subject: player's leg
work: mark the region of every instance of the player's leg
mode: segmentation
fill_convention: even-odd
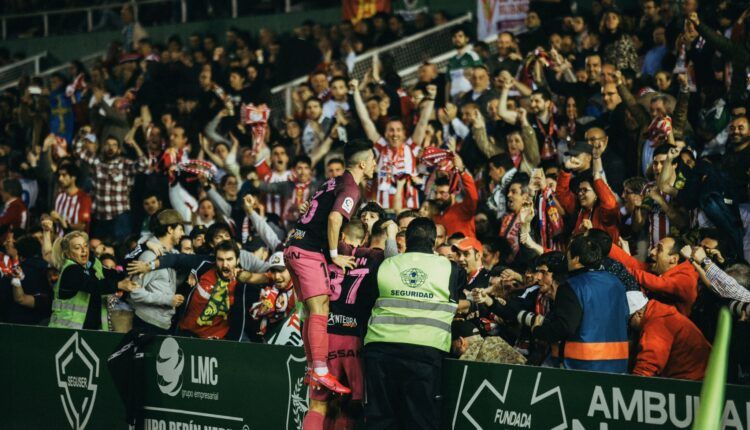
[[[342,398],[340,411],[336,416],[333,425],[329,428],[337,430],[354,430],[357,420],[362,418],[362,401],[364,397],[364,382],[363,361],[361,356],[362,344],[362,339],[357,336],[329,335],[331,345],[329,349],[343,352],[343,356],[337,358],[338,365],[333,367],[334,375],[338,377],[340,381],[344,381],[351,390],[351,397]]]
[[[306,342],[309,347],[306,351],[307,357],[312,367],[307,374],[313,388],[324,387],[338,394],[347,394],[351,391],[339,382],[336,378],[329,374],[327,365],[328,345],[328,336],[327,331],[329,304],[330,282],[327,263],[323,254],[302,250],[298,248],[289,247],[285,253],[289,255],[289,260],[286,260],[288,267],[292,267],[299,282],[300,298],[304,303],[308,315],[305,322],[307,326],[307,337]]]
[[[289,247],[284,252],[284,261],[290,275],[295,293],[300,300],[302,299],[301,278],[296,271],[300,270],[304,271],[306,270],[300,259],[299,249],[295,247]],[[305,319],[302,324],[302,334],[303,345],[307,361],[307,368],[312,370],[312,356],[309,349],[309,342],[308,338],[309,330],[309,322]],[[305,309],[304,313],[309,314],[306,310],[306,306],[302,302]]]
[[[313,367],[312,371],[308,373],[312,382],[321,385],[335,393],[340,394],[348,394],[351,392],[349,388],[340,383],[338,379],[329,372],[327,360],[329,348],[329,340],[327,331],[329,302],[328,294],[316,295],[305,300],[309,314],[308,320],[309,324],[309,329],[308,336]]]
[[[323,430],[327,408],[327,401],[316,400],[311,397],[309,403],[309,408],[303,421],[302,430]],[[311,395],[315,391],[311,389]]]

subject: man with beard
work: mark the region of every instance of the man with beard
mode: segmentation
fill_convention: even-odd
[[[659,241],[650,251],[647,262],[643,263],[638,261],[613,243],[609,256],[625,265],[640,285],[663,303],[671,305],[677,308],[679,312],[686,316],[690,315],[698,294],[698,274],[689,260],[683,260],[680,255],[680,251],[685,245],[681,239],[668,236]]]
[[[143,274],[161,268],[173,268],[184,273],[192,270],[207,261],[213,261],[217,246],[222,242],[231,240],[231,229],[229,225],[223,222],[216,222],[207,229],[202,231],[194,227],[191,235],[194,241],[195,254],[164,254],[149,263],[138,261],[129,262],[127,269],[129,275]],[[247,272],[247,277],[244,282],[252,284],[264,284],[270,281],[266,273],[270,267],[268,263],[262,260],[249,251],[241,248],[238,252],[238,266]],[[200,243],[194,240],[205,232],[205,243]],[[153,252],[156,248],[149,247]]]
[[[138,331],[155,334],[168,334],[176,308],[184,302],[184,296],[175,293],[177,288],[177,278],[175,269],[164,268],[145,274],[139,282],[144,287],[130,293],[131,303],[134,309],[133,328]],[[182,218],[178,212],[173,209],[165,209],[157,214],[151,223],[151,231],[154,235],[149,240],[152,246],[156,246],[164,253],[175,253],[175,249],[184,234],[184,225],[187,224]],[[150,250],[145,250],[137,259],[148,262],[156,259],[156,254]]]
[[[312,389],[325,388],[337,394],[348,394],[352,392],[330,373],[327,365],[328,343],[327,329],[331,289],[327,266],[330,261],[344,271],[356,267],[355,257],[338,254],[339,238],[342,226],[356,212],[360,198],[359,185],[372,178],[376,167],[375,153],[371,143],[359,139],[347,143],[344,149],[347,169],[343,175],[329,180],[321,186],[313,196],[309,208],[298,221],[289,236],[284,254],[285,263],[291,275],[298,297],[303,300],[305,309],[309,316],[303,328],[303,336],[308,367],[307,376]],[[305,425],[320,426],[324,417],[319,413],[308,413],[304,420]]]
[[[54,210],[50,212],[50,217],[60,225],[64,231],[77,230],[87,231],[91,220],[92,201],[90,196],[83,190],[77,187],[76,181],[80,175],[80,170],[74,163],[68,163],[59,167],[58,172],[58,182],[60,191],[55,199]]]
[[[203,262],[196,270],[198,283],[189,296],[185,314],[179,324],[180,329],[196,337],[211,339],[222,339],[227,338],[231,329],[236,327],[234,322],[239,322],[240,327],[244,322],[244,313],[250,303],[244,303],[244,300],[237,300],[239,288],[241,283],[238,276],[239,268],[239,249],[233,241],[227,240],[218,244],[215,249],[215,263]]]
[[[556,157],[557,153],[556,142],[559,140],[557,135],[558,131],[554,118],[550,93],[542,89],[538,89],[533,92],[529,99],[529,110],[533,115],[528,119],[528,123],[534,131],[539,145],[542,159],[550,159]],[[515,124],[520,121],[519,115],[518,111],[512,111],[508,109],[507,102],[510,86],[504,85],[501,92],[499,108],[499,114],[503,120],[511,124]]]
[[[91,165],[94,171],[94,190],[93,201],[95,205],[95,217],[94,232],[97,237],[113,237],[120,242],[132,233],[132,223],[130,217],[130,193],[134,185],[136,173],[145,171],[148,167],[148,160],[130,133],[126,138],[125,143],[132,148],[137,156],[137,160],[128,159],[121,155],[121,143],[114,137],[110,136],[105,139],[99,156],[88,152],[83,146],[78,147],[76,151],[81,160]]]
[[[432,218],[436,224],[441,224],[445,227],[447,237],[458,232],[462,233],[467,237],[475,237],[476,233],[474,218],[478,202],[478,194],[476,186],[472,176],[464,167],[462,160],[457,154],[454,159],[455,166],[459,173],[464,187],[464,198],[460,203],[456,201],[456,196],[451,192],[450,179],[444,176],[438,177],[435,182],[435,197],[434,202],[440,213]]]
[[[368,139],[375,144],[377,155],[377,165],[378,177],[370,191],[372,199],[376,201],[385,209],[393,208],[397,192],[397,186],[398,180],[403,178],[407,181],[404,186],[402,208],[419,209],[419,199],[418,190],[412,179],[417,173],[418,159],[428,123],[433,111],[437,89],[435,85],[427,85],[427,96],[421,101],[421,109],[418,122],[411,137],[407,139],[403,122],[397,118],[390,118],[386,124],[385,133],[381,136],[369,115],[359,89],[359,82],[353,78],[350,82],[357,114]]]
[[[747,200],[747,194],[745,190],[748,184],[748,170],[750,167],[750,121],[745,115],[732,120],[729,126],[729,142],[731,146],[728,148],[721,161],[721,170],[727,174],[731,182],[733,197],[738,199],[738,203],[743,202]]]
[[[346,79],[342,77],[337,77],[332,79],[330,83],[331,93],[331,98],[323,104],[322,112],[324,117],[330,118],[334,118],[338,109],[340,109],[345,113],[350,111],[349,96]]]
[[[456,57],[449,59],[447,67],[450,77],[450,98],[456,99],[465,93],[471,91],[471,84],[467,78],[467,71],[471,71],[471,68],[482,65],[482,61],[478,54],[474,51],[470,43],[470,39],[465,30],[461,27],[456,27],[451,32],[452,42],[457,51]]]

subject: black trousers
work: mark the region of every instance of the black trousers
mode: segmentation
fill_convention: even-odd
[[[170,334],[169,330],[163,329],[157,326],[151,324],[143,320],[134,314],[133,317],[133,321],[132,330],[141,333],[152,335],[168,335]]]
[[[416,353],[423,348],[408,345],[388,344],[370,344],[364,348],[365,384],[366,389],[365,404],[365,430],[394,429],[424,430],[440,429],[440,393],[442,354],[437,350],[429,347],[427,353]]]

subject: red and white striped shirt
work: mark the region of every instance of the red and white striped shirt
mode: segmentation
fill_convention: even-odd
[[[83,189],[78,189],[77,193],[70,195],[64,191],[60,192],[56,197],[54,207],[56,212],[64,219],[67,224],[72,224],[87,223],[87,229],[91,219],[92,199]]]
[[[284,214],[286,203],[280,194],[266,194],[265,198],[266,200],[266,212],[276,214],[280,216]],[[288,181],[292,179],[292,174],[291,170],[280,172],[272,170],[266,176],[262,178],[266,183],[276,183]]]
[[[656,202],[653,202],[653,207],[649,214],[649,247],[654,247],[664,238],[671,235],[672,226],[667,215]],[[671,200],[671,196],[662,194],[662,197],[669,203]]]
[[[20,198],[14,198],[5,203],[3,211],[0,214],[0,226],[6,226],[11,229],[15,228],[26,229],[28,218],[27,208]],[[4,235],[3,240],[5,239],[6,235]]]
[[[294,181],[294,190],[292,194],[284,203],[284,211],[282,214],[282,219],[290,225],[293,225],[298,219],[300,215],[298,208],[301,204],[310,199],[312,192],[318,187],[311,187],[312,181],[304,182],[300,182]]]
[[[396,149],[391,148],[383,137],[375,145],[375,149],[379,152],[377,169],[378,173],[377,181],[374,188],[371,192],[375,197],[377,202],[385,209],[394,208],[394,200],[396,193],[397,179],[401,176],[415,176],[417,172],[418,158],[421,148],[409,138],[403,145]],[[403,208],[417,209],[419,207],[418,190],[410,182],[406,185],[403,197]]]

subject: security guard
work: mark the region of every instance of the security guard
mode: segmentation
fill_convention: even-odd
[[[457,264],[433,253],[437,233],[435,224],[429,218],[415,218],[408,226],[406,233],[406,253],[386,259],[380,266],[377,277],[379,296],[373,309],[364,343],[365,377],[366,387],[365,422],[367,429],[415,428],[424,429],[439,429],[440,423],[439,392],[442,360],[451,347],[451,323],[457,310],[460,293],[466,285],[466,273]]]

